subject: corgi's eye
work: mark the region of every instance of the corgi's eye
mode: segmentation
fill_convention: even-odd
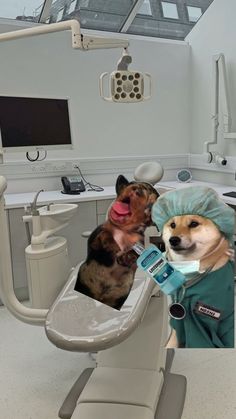
[[[200,224],[196,221],[191,221],[191,223],[189,225],[190,228],[194,228],[198,226]]]
[[[176,226],[175,222],[172,222],[170,225],[170,226],[173,230]]]

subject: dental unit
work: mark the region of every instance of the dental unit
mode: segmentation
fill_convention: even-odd
[[[212,118],[212,127],[211,129],[212,133],[212,137],[211,141],[204,141],[204,157],[207,163],[216,163],[222,166],[226,166],[227,162],[227,159],[217,151],[215,152],[210,151],[210,146],[217,144],[219,124],[219,117],[220,105],[222,106],[223,120],[223,139],[236,139],[236,132],[231,132],[231,119],[229,103],[229,99],[227,83],[226,70],[225,58],[223,53],[213,55],[212,60]]]
[[[18,301],[14,292],[8,227],[4,196],[7,185],[6,180],[1,175],[0,180],[0,233],[1,237],[0,256],[0,285],[2,302],[14,316],[26,323],[43,326],[49,340],[59,348],[70,351],[85,352],[98,352],[96,369],[87,368],[82,374],[72,388],[59,412],[59,418],[86,419],[110,417],[128,419],[132,417],[139,419],[154,419],[168,417],[175,419],[181,419],[186,389],[186,377],[170,373],[170,368],[173,358],[173,352],[168,352],[165,348],[168,332],[167,306],[166,297],[155,290],[156,284],[151,278],[147,278],[144,272],[137,270],[131,291],[120,311],[114,309],[73,290],[80,264],[71,270],[68,261],[67,243],[65,239],[54,235],[67,224],[77,209],[75,204],[52,204],[37,208],[37,194],[24,221],[30,223],[32,227],[31,243],[26,249],[27,270],[31,303],[31,307],[27,307]]]
[[[67,225],[77,209],[76,204],[47,204],[38,209],[37,202],[40,190],[36,195],[34,200],[23,220],[30,225],[28,231],[32,231],[30,242],[25,251],[31,308],[27,307],[16,298],[13,284],[11,255],[7,216],[5,207],[4,192],[7,187],[6,179],[0,175],[0,281],[1,299],[8,310],[19,320],[29,324],[44,327],[47,338],[57,347],[65,350],[77,352],[98,352],[95,369],[87,368],[75,383],[59,411],[59,417],[63,419],[103,419],[108,416],[117,419],[160,419],[164,417],[181,419],[186,390],[186,377],[170,373],[174,353],[165,349],[168,332],[167,302],[164,295],[154,290],[155,282],[141,271],[137,270],[131,291],[120,311],[114,309],[74,290],[76,280],[81,263],[71,269],[68,258],[67,240],[63,237],[58,237],[57,233]],[[57,31],[72,30],[72,48],[83,50],[110,48],[124,48],[125,51],[118,65],[117,71],[111,75],[111,96],[108,101],[137,102],[149,98],[144,96],[143,75],[139,71],[131,72],[127,69],[132,57],[127,53],[128,41],[124,40],[95,37],[81,34],[79,21],[71,20],[3,34],[0,35],[0,42]],[[103,95],[102,84],[99,91]],[[117,91],[119,86],[123,92]]]

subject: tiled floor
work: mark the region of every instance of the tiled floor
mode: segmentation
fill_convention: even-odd
[[[84,368],[94,364],[88,354],[80,354],[62,351],[53,346],[47,339],[43,329],[39,327],[26,325],[13,318],[4,308],[0,308],[0,419],[57,419],[57,413],[63,400],[74,382]],[[192,350],[178,349],[172,367],[172,371],[186,376],[188,381],[187,396],[182,419],[231,419],[236,418],[236,350]]]

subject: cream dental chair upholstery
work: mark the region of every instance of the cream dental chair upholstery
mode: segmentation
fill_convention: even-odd
[[[0,233],[1,237],[0,254],[0,281],[1,297],[4,303],[14,316],[27,323],[44,326],[48,339],[56,346],[65,350],[83,352],[91,352],[98,351],[96,368],[85,370],[74,385],[62,406],[59,412],[59,418],[67,419],[181,419],[186,390],[186,377],[170,373],[170,369],[173,357],[173,351],[164,349],[168,333],[168,325],[166,299],[155,287],[155,283],[138,270],[130,293],[120,312],[75,291],[74,287],[79,266],[72,271],[64,287],[49,309],[29,308],[20,303],[15,296],[12,281],[11,259],[8,227],[3,194],[6,187],[6,180],[0,176]],[[40,222],[40,214],[37,214],[37,227]]]
[[[60,348],[73,351],[100,351],[97,356],[97,366],[93,371],[89,369],[84,372],[72,389],[59,412],[60,418],[99,419],[109,418],[118,419],[142,419],[167,418],[176,419],[181,417],[185,394],[186,382],[185,377],[170,374],[169,370],[172,362],[173,353],[169,352],[167,359],[165,345],[168,332],[166,298],[159,293],[155,293],[155,286],[152,280],[144,277],[143,273],[137,271],[131,292],[120,311],[118,311],[74,291],[74,287],[78,271],[77,267],[48,313],[45,325],[46,334],[50,341]]]
[[[74,291],[75,284],[79,267],[76,267],[66,285],[48,312],[45,327],[47,336],[52,343],[63,349],[74,351],[98,351],[96,369],[86,369],[71,390],[60,410],[59,417],[63,419],[86,419],[91,418],[102,419],[106,418],[121,419],[176,419],[181,417],[186,389],[186,382],[185,377],[169,373],[175,352],[165,349],[168,333],[167,302],[166,297],[157,290],[155,283],[142,272],[137,269],[133,286],[129,295],[120,311],[115,310],[108,306]],[[158,234],[155,227],[150,227],[146,229],[145,240],[145,246]]]

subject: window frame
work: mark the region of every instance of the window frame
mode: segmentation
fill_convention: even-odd
[[[178,7],[177,3],[172,2],[164,0],[163,1],[161,0],[160,4],[161,8],[162,18],[166,20],[174,21],[176,22],[180,20],[178,9]],[[179,17],[166,17],[164,14],[163,3],[167,3],[172,5],[176,7],[177,15]]]
[[[68,8],[67,13],[70,14],[74,12],[76,8],[77,4],[77,0],[72,0]],[[70,11],[71,6],[74,2],[74,6],[75,5],[73,10]]]
[[[186,7],[186,11],[188,20],[190,24],[196,24],[200,18],[201,18],[204,13],[202,8],[199,6],[195,6],[187,4],[185,5]],[[189,9],[188,9],[189,7],[197,9],[200,9],[201,10],[201,14],[197,20],[195,21],[190,20]]]
[[[151,13],[150,14],[139,12],[136,13],[136,16],[141,16],[139,17],[145,16],[145,18],[152,18],[153,16],[152,6],[150,0],[146,0],[149,2],[150,10]],[[144,4],[145,0],[144,0],[142,5],[141,8]]]

